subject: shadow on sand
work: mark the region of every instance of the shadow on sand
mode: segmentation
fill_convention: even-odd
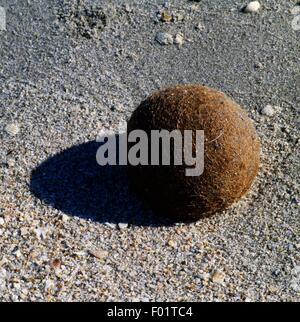
[[[74,146],[63,151],[47,159],[31,172],[30,190],[33,194],[44,202],[57,209],[61,210],[66,214],[96,221],[102,223],[126,223],[138,226],[166,226],[174,224],[174,223],[156,214],[144,204],[129,186],[128,181],[126,166],[101,166],[96,163],[96,152],[101,143],[94,141]]]

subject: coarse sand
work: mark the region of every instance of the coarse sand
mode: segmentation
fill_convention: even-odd
[[[257,12],[247,13],[242,10],[248,2],[243,0],[204,0],[200,1],[176,0],[167,2],[156,0],[107,1],[43,0],[0,0],[0,5],[6,11],[6,30],[0,30],[0,190],[0,301],[300,301],[299,145],[300,31],[297,25],[297,1],[263,0]],[[243,106],[253,122],[261,141],[261,165],[259,174],[249,194],[222,214],[190,224],[171,225],[156,218],[129,189],[126,174],[122,167],[100,167],[95,161],[97,135],[100,131],[116,129],[120,122],[126,121],[139,103],[155,90],[182,83],[204,84],[222,91]]]

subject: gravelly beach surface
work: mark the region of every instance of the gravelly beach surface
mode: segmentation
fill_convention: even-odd
[[[0,5],[6,9],[6,31],[0,31],[0,164],[1,168],[0,215],[0,300],[5,301],[221,301],[300,301],[299,143],[300,31],[292,29],[297,1],[261,1],[262,8],[257,13],[245,13],[241,9],[248,2],[234,0],[170,1],[110,1],[32,0],[0,0]],[[176,83],[202,83],[223,91],[243,106],[253,120],[262,144],[262,161],[260,173],[249,194],[225,213],[189,225],[179,224],[171,226],[155,217],[130,190],[124,169],[119,167],[102,168],[95,163],[97,145],[94,141],[100,130],[116,128],[120,122],[126,121],[136,106],[153,91]]]

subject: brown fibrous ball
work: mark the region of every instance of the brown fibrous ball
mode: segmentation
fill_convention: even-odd
[[[154,208],[158,209],[159,213],[179,221],[193,221],[222,211],[241,198],[249,189],[258,172],[260,160],[260,143],[252,122],[242,108],[225,94],[206,86],[198,85],[178,85],[154,93],[140,104],[138,108],[134,111],[128,123],[128,133],[133,130],[138,129],[144,130],[150,136],[150,130],[171,130],[177,129],[181,131],[188,130],[204,130],[204,172],[199,176],[186,176],[185,170],[187,166],[167,165],[147,165],[129,166],[129,174],[136,189]],[[151,151],[149,145],[149,156]]]

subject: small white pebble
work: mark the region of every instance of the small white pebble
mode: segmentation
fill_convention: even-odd
[[[275,293],[279,291],[278,290],[275,286],[271,285],[269,286],[268,287],[268,288],[271,293]]]
[[[28,233],[28,228],[24,227],[23,226],[20,230],[20,233],[22,237],[26,236]]]
[[[0,226],[3,226],[5,223],[4,219],[1,217],[0,218]]]
[[[18,134],[20,130],[20,128],[18,124],[16,123],[11,123],[6,125],[5,130],[10,136],[14,136]]]
[[[192,11],[198,11],[199,9],[199,7],[195,4],[191,6],[190,9]]]
[[[296,276],[298,276],[299,275],[300,277],[300,266],[295,266],[292,270],[292,272],[291,273]]]
[[[64,214],[61,216],[61,220],[64,222],[67,222],[69,220],[69,216],[68,216]]]
[[[47,227],[36,227],[38,228],[34,229],[36,236],[39,239],[46,239],[47,235],[49,231],[49,228]]]
[[[20,250],[16,250],[14,253],[14,254],[16,257],[17,258],[21,258],[22,256],[22,252],[21,254]]]
[[[85,256],[86,254],[86,252],[84,251],[78,251],[73,253],[75,254],[75,255],[79,257]]]
[[[118,223],[118,228],[120,229],[124,229],[128,227],[128,223]]]
[[[290,283],[290,288],[296,292],[300,292],[300,286],[298,282],[294,280],[295,281],[292,281],[291,285]]]
[[[249,303],[247,302],[253,302],[253,300],[251,298],[247,297],[245,298],[245,302]]]
[[[270,117],[275,115],[280,109],[279,107],[274,106],[270,105],[266,105],[261,111],[262,114]]]
[[[127,13],[131,13],[133,11],[129,4],[125,4],[125,10]]]
[[[295,7],[290,10],[290,11],[293,15],[297,15],[300,14],[300,6],[298,5],[295,6]]]
[[[45,291],[49,291],[53,289],[54,287],[54,282],[50,279],[48,278],[45,282]]]
[[[210,277],[210,274],[205,272],[199,275],[200,279],[205,280],[203,281],[208,281]]]
[[[260,2],[258,1],[252,1],[244,8],[244,12],[249,13],[257,12],[261,7]]]
[[[3,292],[6,288],[6,279],[1,277],[1,268],[0,271],[0,291]]]
[[[7,163],[9,167],[14,167],[16,163],[14,159],[9,159],[8,158]]]
[[[21,290],[22,294],[27,295],[28,295],[29,291],[30,290],[24,289]]]
[[[114,229],[115,227],[116,229],[116,224],[107,222],[105,222],[105,225],[109,227]]]
[[[264,66],[262,63],[258,62],[257,61],[254,65],[255,68],[258,69],[262,69]]]
[[[215,271],[212,276],[212,282],[219,284],[223,284],[225,278],[225,274],[224,273],[219,271]]]
[[[178,13],[177,13],[173,15],[175,16],[174,17],[176,21],[183,21],[184,20],[184,16],[182,14]]]
[[[170,239],[168,242],[168,245],[171,247],[175,248],[177,245],[177,244],[174,240]]]
[[[7,276],[8,275],[6,270],[4,268],[0,268],[0,278],[5,279]]]
[[[4,256],[0,261],[0,278],[1,276],[1,267],[8,263],[8,261]]]
[[[90,250],[89,253],[94,257],[98,259],[102,259],[108,256],[109,252],[108,254],[108,251],[101,250],[97,249],[99,250],[95,249],[97,250]]]
[[[205,26],[200,22],[199,22],[196,27],[197,30],[201,31],[205,30]]]
[[[183,45],[184,39],[183,35],[179,33],[177,34],[176,35],[174,39],[175,44],[176,44],[180,47]]]
[[[166,45],[173,44],[173,38],[171,34],[164,32],[160,32],[156,35],[155,39],[158,43],[162,45]]]

